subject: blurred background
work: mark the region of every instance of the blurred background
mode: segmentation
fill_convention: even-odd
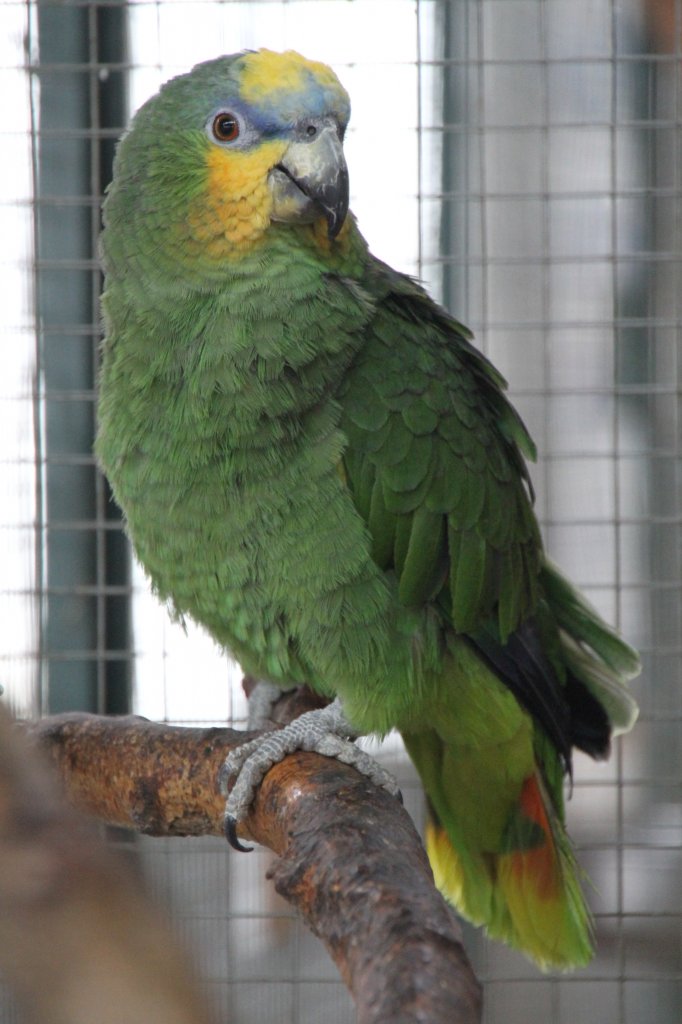
[[[598,954],[590,967],[571,976],[542,976],[524,959],[466,928],[467,945],[486,993],[485,1024],[527,1021],[674,1024],[682,1019],[682,487],[681,472],[682,0],[325,0],[66,2],[4,1],[0,9],[0,567],[0,679],[11,708],[26,717],[72,709],[137,713],[175,723],[243,723],[245,708],[238,669],[199,630],[172,625],[132,560],[118,514],[91,455],[99,339],[97,237],[115,141],[137,107],[166,79],[205,59],[246,48],[290,48],[332,64],[352,96],[353,116],[347,142],[353,207],[376,255],[416,277],[476,333],[478,343],[509,379],[512,396],[538,444],[540,458],[532,472],[547,549],[642,653],[644,672],[634,687],[643,716],[606,765],[578,758],[568,818],[596,911]],[[353,1008],[332,963],[266,883],[267,852],[238,857],[220,841],[119,838],[139,859],[197,964],[219,1020],[253,1024],[351,1024]],[[400,746],[389,737],[380,754],[399,776],[409,809],[421,824],[421,793]],[[0,990],[0,1021],[17,1021],[10,996]]]

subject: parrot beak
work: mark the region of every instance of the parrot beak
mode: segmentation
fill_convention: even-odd
[[[324,215],[327,222],[328,235],[331,240],[338,235],[347,215],[349,203],[349,177],[340,137],[334,125],[324,125],[311,140],[292,142],[278,165],[270,171],[269,182],[273,205],[271,216],[273,220],[288,223],[311,223]]]

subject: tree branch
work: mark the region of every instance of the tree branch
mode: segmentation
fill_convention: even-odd
[[[423,846],[406,812],[397,801],[362,778],[354,769],[318,755],[300,751],[272,768],[264,779],[245,827],[240,833],[272,849],[280,858],[270,872],[277,891],[298,909],[314,933],[324,941],[355,999],[359,1023],[475,1024],[480,1018],[480,989],[466,958],[456,917],[435,888]],[[224,803],[215,784],[219,769],[230,750],[251,734],[228,729],[173,728],[133,717],[118,719],[68,714],[39,722],[31,730],[48,750],[74,803],[105,821],[152,835],[221,834]],[[301,711],[299,697],[285,717]]]

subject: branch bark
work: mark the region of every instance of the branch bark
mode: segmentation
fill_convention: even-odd
[[[102,842],[90,823],[63,803],[51,774],[12,726],[6,713],[0,707],[0,969],[16,995],[19,1005],[34,1024],[105,1024],[208,1024],[209,1017],[186,966],[187,958],[176,945],[166,924],[147,900],[128,864]]]
[[[298,909],[314,933],[324,941],[356,1001],[359,1024],[376,1024],[390,1020],[396,1024],[474,1024],[480,1019],[481,991],[466,958],[456,917],[435,888],[423,846],[406,812],[395,800],[363,779],[354,769],[315,754],[299,752],[272,768],[264,779],[242,835],[270,848],[280,857],[270,873],[278,892]],[[30,729],[51,755],[72,801],[106,822],[154,835],[222,834],[223,801],[216,786],[217,773],[229,750],[251,734],[228,729],[175,728],[136,718],[115,719],[83,715],[63,715],[41,721]]]

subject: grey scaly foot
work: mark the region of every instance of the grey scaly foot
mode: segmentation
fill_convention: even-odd
[[[400,791],[394,777],[371,757],[351,741],[358,735],[345,717],[340,701],[337,699],[327,707],[304,713],[282,729],[258,737],[243,744],[229,754],[220,772],[221,791],[226,795],[228,780],[233,776],[237,776],[234,787],[227,798],[224,821],[226,838],[235,849],[246,851],[252,849],[241,844],[236,831],[238,825],[245,817],[263,778],[269,769],[289,754],[299,750],[316,752],[353,766],[376,785],[387,790],[392,795],[400,798]]]
[[[248,709],[247,730],[252,731],[272,727],[271,715],[273,707],[286,692],[290,692],[270,682],[259,680],[252,690],[248,698]]]

